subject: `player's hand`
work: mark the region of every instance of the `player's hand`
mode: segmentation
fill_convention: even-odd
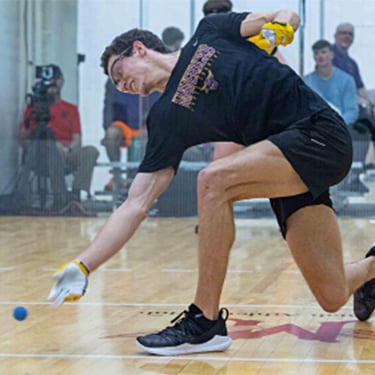
[[[265,24],[264,24],[259,34],[252,37],[248,38],[248,40],[267,52],[270,53],[278,46],[281,45],[285,46],[289,44],[293,41],[294,37],[294,31],[291,25],[287,23],[270,22]]]
[[[49,300],[53,300],[53,306],[56,308],[60,307],[65,301],[74,301],[80,299],[85,293],[88,284],[89,268],[82,262],[78,260],[74,260],[74,261],[61,265],[56,272],[53,277],[55,284],[52,288],[48,297]]]

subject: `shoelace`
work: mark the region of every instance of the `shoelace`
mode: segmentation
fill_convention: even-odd
[[[171,335],[176,337],[182,335],[193,335],[201,332],[201,327],[194,321],[194,316],[191,312],[184,310],[170,322],[175,325],[166,328],[159,332],[160,335],[165,335],[163,334]]]
[[[225,322],[228,318],[229,314],[229,312],[227,308],[222,308],[219,310],[218,317],[224,320]],[[184,316],[181,320],[181,321],[187,317],[191,314],[193,314],[186,310],[184,310],[173,319],[170,323],[174,323],[183,316]]]
[[[184,310],[173,319],[172,319],[170,323],[174,324],[172,323],[174,323],[183,316],[185,317],[180,320],[182,320],[186,317],[184,316],[186,316],[190,313],[186,310]]]
[[[158,333],[160,335],[165,335],[163,334],[171,335],[175,337],[182,335],[193,335],[202,333],[202,328],[196,322],[194,318],[194,314],[186,310],[184,310],[173,319],[171,320],[171,324],[175,324],[173,326],[169,326]],[[228,309],[224,308],[219,310],[219,318],[225,321],[228,319],[229,313]]]

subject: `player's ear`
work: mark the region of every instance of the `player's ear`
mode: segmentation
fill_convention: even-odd
[[[147,48],[141,41],[137,40],[133,42],[133,48],[142,58],[147,52]]]

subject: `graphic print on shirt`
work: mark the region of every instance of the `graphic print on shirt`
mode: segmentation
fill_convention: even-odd
[[[197,49],[185,71],[179,83],[176,91],[171,101],[192,111],[193,112],[197,97],[202,92],[207,94],[211,91],[218,90],[219,84],[215,79],[213,74],[210,68],[212,61],[218,57],[219,51],[212,47],[205,44],[200,44]]]

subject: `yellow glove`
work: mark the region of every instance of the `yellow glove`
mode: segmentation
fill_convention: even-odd
[[[48,297],[49,300],[54,300],[53,306],[57,308],[61,306],[66,301],[75,301],[82,297],[85,293],[88,283],[88,278],[90,271],[87,265],[83,262],[79,260],[74,260],[74,261],[61,265],[54,275],[53,279],[56,283],[52,288]]]
[[[263,25],[260,33],[252,37],[248,38],[248,40],[256,45],[270,54],[277,46],[281,45],[285,46],[289,44],[293,41],[294,35],[294,31],[290,24],[286,23],[270,22]]]

